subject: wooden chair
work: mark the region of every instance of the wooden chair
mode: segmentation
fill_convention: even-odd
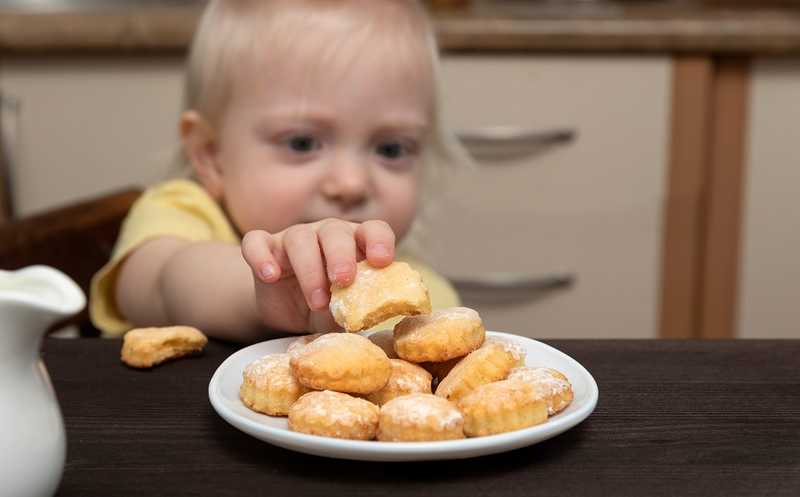
[[[43,264],[55,267],[71,277],[82,289],[88,298],[91,278],[109,259],[123,219],[133,203],[142,192],[137,189],[127,189],[85,201],[58,208],[33,216],[0,224],[0,269],[16,269],[35,264]],[[54,326],[51,331],[70,325],[76,325],[82,336],[98,336],[99,332],[90,322],[87,308],[77,316]]]

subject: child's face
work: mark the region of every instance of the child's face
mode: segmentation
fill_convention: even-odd
[[[294,224],[334,217],[358,222],[377,218],[388,222],[399,239],[408,232],[415,213],[421,165],[420,157],[431,125],[432,85],[425,71],[394,71],[390,62],[369,61],[357,57],[354,63],[328,71],[293,61],[275,64],[252,64],[241,69],[234,80],[232,95],[220,123],[214,155],[219,173],[219,193],[230,217],[241,233],[260,228],[274,233]]]

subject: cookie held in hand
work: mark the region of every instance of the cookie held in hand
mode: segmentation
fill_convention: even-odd
[[[130,330],[124,335],[121,353],[121,360],[129,366],[136,368],[150,368],[166,361],[200,353],[208,342],[207,336],[195,328],[187,326],[174,326],[170,327],[139,328]]]
[[[423,282],[421,275],[408,264],[404,262],[395,262],[384,268],[373,268],[366,260],[357,264],[357,273],[354,281],[351,285],[341,288],[334,285],[331,289],[330,309],[335,321],[347,331],[352,332],[368,329],[386,320],[399,315],[413,315],[431,312],[431,304],[428,291]]]

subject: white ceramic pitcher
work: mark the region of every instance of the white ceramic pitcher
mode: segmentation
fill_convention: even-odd
[[[70,278],[59,271],[46,266],[32,266],[15,271],[0,271],[0,494],[18,497],[50,496],[56,492],[64,467],[66,452],[66,437],[61,413],[48,375],[39,355],[40,344],[48,327],[55,321],[72,315],[82,310],[86,302],[83,292]]]

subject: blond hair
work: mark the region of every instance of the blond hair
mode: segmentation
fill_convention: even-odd
[[[313,44],[313,27],[336,23],[347,33],[346,43],[359,48],[376,46],[381,43],[391,51],[392,60],[408,64],[418,63],[421,55],[433,87],[432,117],[433,125],[422,159],[423,171],[420,215],[424,216],[435,191],[439,191],[446,180],[447,173],[472,164],[468,155],[445,125],[440,106],[441,87],[438,49],[433,29],[424,7],[417,0],[210,0],[202,16],[190,47],[184,92],[184,109],[197,111],[214,126],[218,125],[231,94],[237,65],[262,53],[271,58],[287,56],[303,60],[302,55],[313,55],[320,64],[308,64],[310,70],[328,65],[323,63],[332,59],[341,60],[343,38],[338,45],[326,39]],[[182,153],[179,158],[180,168],[189,170],[187,158]],[[350,64],[362,54],[350,52]],[[417,222],[414,230],[418,236],[421,223]]]

